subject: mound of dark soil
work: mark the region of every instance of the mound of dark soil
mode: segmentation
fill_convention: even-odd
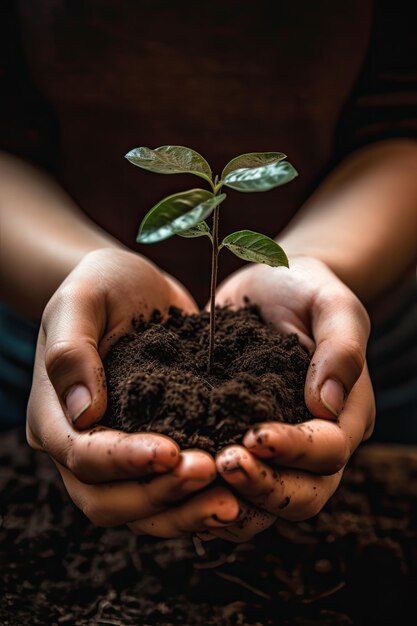
[[[123,336],[109,352],[105,360],[105,366],[110,400],[108,413],[102,423],[129,432],[140,430],[164,433],[176,440],[181,447],[198,447],[214,453],[225,445],[239,443],[251,424],[273,420],[295,423],[308,420],[312,417],[304,403],[304,383],[310,359],[306,350],[300,345],[297,335],[281,335],[271,326],[264,323],[256,307],[248,306],[237,311],[224,308],[217,308],[216,338],[213,370],[207,373],[208,351],[209,314],[205,312],[189,316],[183,316],[179,310],[172,308],[167,322],[161,323],[157,313],[148,323],[141,319],[133,320],[133,332]]]
[[[166,541],[134,536],[127,528],[104,529],[94,528],[70,500],[54,466],[47,456],[30,450],[24,438],[24,431],[3,432],[0,442],[0,626],[268,626],[410,626],[417,622],[415,595],[417,572],[417,448],[366,445],[355,453],[345,473],[341,486],[319,515],[303,523],[280,522],[248,543],[237,545],[218,541],[208,542],[206,556],[198,556],[190,538]]]

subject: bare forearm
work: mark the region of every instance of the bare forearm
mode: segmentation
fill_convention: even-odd
[[[394,282],[403,271],[417,261],[417,143],[410,140],[393,140],[373,144],[351,155],[328,177],[278,239],[290,256],[307,255],[318,258],[327,264],[363,301],[367,302]]]
[[[84,216],[68,195],[49,176],[32,166],[8,154],[0,153],[0,167],[1,285],[1,297],[22,313],[35,319],[39,318],[47,302],[58,286],[86,253],[99,248],[122,245]]]

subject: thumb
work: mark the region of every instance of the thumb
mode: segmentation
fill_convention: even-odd
[[[69,421],[79,429],[88,428],[102,417],[107,405],[107,394],[104,367],[98,352],[98,342],[105,325],[105,308],[89,290],[77,290],[77,294],[72,294],[69,288],[48,304],[42,320],[45,350],[44,354],[46,371]]]
[[[365,364],[366,347],[370,329],[369,318],[363,306],[348,289],[346,293],[332,297],[331,301],[317,303],[312,319],[312,331],[316,346],[307,374],[305,388],[305,397],[307,406],[313,415],[320,418],[337,419],[342,411],[347,397],[360,375]]]

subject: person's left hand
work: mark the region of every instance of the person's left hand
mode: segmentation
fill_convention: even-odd
[[[356,297],[326,265],[316,259],[301,257],[291,261],[291,269],[270,267],[263,265],[250,265],[232,275],[219,289],[217,303],[238,307],[243,306],[245,297],[260,307],[263,318],[281,332],[297,334],[312,356],[305,384],[305,402],[315,419],[296,425],[279,422],[256,424],[244,437],[243,446],[231,446],[221,450],[216,459],[217,469],[223,478],[243,499],[244,519],[234,526],[211,531],[211,535],[234,541],[244,541],[272,524],[276,518],[298,521],[310,518],[319,512],[338,487],[345,466],[356,447],[372,433],[375,415],[374,396],[365,361],[366,346],[369,332],[369,320],[365,309]]]

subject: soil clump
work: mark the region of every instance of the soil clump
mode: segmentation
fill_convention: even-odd
[[[109,390],[109,408],[101,424],[128,432],[141,431],[159,432],[171,437],[182,447],[198,447],[214,454],[224,446],[241,442],[243,436],[253,424],[269,421],[303,422],[313,418],[304,403],[304,383],[310,360],[307,350],[300,344],[296,334],[283,335],[264,322],[257,307],[249,305],[235,311],[223,306],[216,309],[216,336],[213,370],[208,374],[208,350],[209,316],[208,312],[185,316],[176,308],[170,308],[168,320],[162,322],[157,311],[148,322],[141,318],[133,320],[133,330],[119,339],[107,354],[104,362]]]

